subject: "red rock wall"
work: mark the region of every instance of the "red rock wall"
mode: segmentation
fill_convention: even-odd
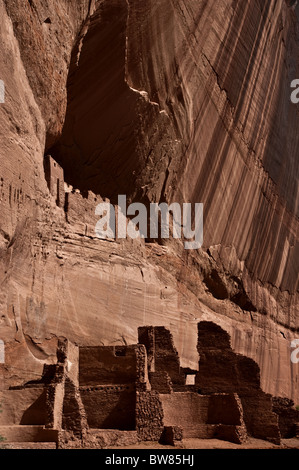
[[[166,325],[173,333],[175,345],[185,366],[196,367],[196,323],[201,320],[212,320],[231,333],[233,350],[255,359],[261,369],[261,384],[265,391],[289,397],[298,402],[298,367],[290,361],[290,343],[298,334],[298,137],[298,108],[290,102],[290,81],[299,76],[296,16],[283,0],[252,0],[246,3],[234,0],[209,1],[159,0],[112,0],[101,2],[76,2],[6,1],[0,0],[0,77],[6,84],[6,102],[0,105],[0,195],[0,274],[2,293],[0,301],[0,336],[5,340],[7,384],[16,385],[41,374],[44,362],[54,362],[58,336],[65,336],[81,345],[136,343],[139,325]],[[44,175],[43,156],[50,149],[62,165],[67,182],[113,199],[121,192],[142,201],[204,202],[204,248],[195,253],[186,253],[178,243],[169,242],[165,247],[129,241],[115,243],[99,241],[73,214],[68,224],[64,212],[50,196]]]

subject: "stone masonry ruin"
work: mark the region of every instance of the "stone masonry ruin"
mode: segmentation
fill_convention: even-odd
[[[299,413],[290,403],[263,392],[260,386],[260,373],[258,365],[250,358],[235,353],[231,348],[229,334],[213,322],[202,321],[198,325],[198,341],[199,369],[195,370],[181,367],[179,357],[170,332],[163,326],[143,326],[138,329],[138,344],[125,346],[76,346],[66,339],[59,339],[56,365],[44,365],[44,373],[40,380],[33,381],[3,391],[2,400],[3,412],[0,416],[0,434],[10,442],[38,442],[60,448],[82,447],[89,448],[134,445],[141,441],[155,441],[164,444],[176,445],[185,438],[209,439],[214,438],[241,444],[250,436],[279,444],[282,437],[293,437],[298,429]]]
[[[55,199],[57,206],[63,208],[65,201],[64,178],[64,172],[62,167],[49,155],[47,155],[44,160],[44,166],[45,176],[49,190],[51,194]]]

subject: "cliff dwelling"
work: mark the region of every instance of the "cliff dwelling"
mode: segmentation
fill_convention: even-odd
[[[0,447],[42,449],[137,447],[181,449],[208,448],[260,449],[298,448],[299,376],[299,2],[295,0],[29,0],[0,0]]]
[[[229,334],[214,322],[203,321],[198,324],[198,371],[181,367],[179,357],[169,330],[162,326],[146,326],[138,328],[138,344],[123,346],[77,346],[66,339],[59,340],[56,365],[45,366],[43,377],[3,391],[3,413],[0,417],[0,434],[5,436],[8,442],[28,442],[51,443],[59,448],[106,448],[110,446],[125,446],[147,441],[170,445],[181,445],[185,439],[217,439],[240,444],[245,443],[249,436],[269,441],[279,446],[282,437],[294,437],[298,431],[299,413],[290,403],[266,393],[261,390],[259,368],[253,360],[234,352],[231,347]]]

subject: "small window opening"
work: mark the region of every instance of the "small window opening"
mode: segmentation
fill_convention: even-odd
[[[194,374],[189,374],[187,375],[186,376],[186,385],[195,385],[195,379],[196,375]]]

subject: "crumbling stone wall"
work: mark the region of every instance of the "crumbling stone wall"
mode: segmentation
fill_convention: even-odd
[[[47,427],[57,429],[60,433],[60,440],[62,445],[70,440],[77,441],[82,445],[88,427],[85,410],[82,402],[79,387],[79,348],[65,339],[61,339],[58,343],[57,354],[57,361],[56,370],[52,381],[47,388]]]
[[[64,180],[64,172],[62,167],[48,154],[44,159],[44,164],[45,176],[48,186],[49,190],[51,194],[55,199],[58,207],[64,208],[65,199]]]
[[[209,437],[204,425],[208,422],[209,396],[201,396],[197,394],[186,392],[179,392],[171,394],[164,394],[160,396],[160,398],[162,405],[164,417],[164,426],[181,426],[183,429],[183,435],[188,438],[195,437],[205,438]]]
[[[143,441],[159,441],[161,437],[163,431],[164,423],[164,417],[161,400],[159,393],[155,391],[147,391],[145,392],[137,392],[136,399],[136,429],[138,434],[138,438]]]
[[[46,427],[58,431],[59,447],[98,447],[142,440],[176,443],[183,438],[216,438],[241,443],[245,441],[248,433],[252,436],[280,443],[280,434],[278,424],[278,414],[281,434],[287,437],[297,432],[295,422],[299,414],[290,403],[278,398],[274,400],[275,415],[272,408],[272,397],[261,390],[259,368],[253,360],[234,352],[231,348],[229,334],[213,322],[200,322],[198,328],[199,371],[181,368],[178,354],[174,346],[171,333],[163,327],[141,327],[138,332],[141,344],[126,346],[77,347],[65,339],[59,339],[57,353],[57,365],[45,366],[43,378],[35,386],[39,384],[41,393],[44,387],[46,391]],[[195,385],[185,385],[186,376],[195,374]],[[26,417],[35,409],[28,408]]]
[[[134,385],[114,385],[112,386],[80,387],[80,392],[82,400],[86,413],[88,424],[90,428],[103,429],[135,430],[135,420],[136,390]]]
[[[275,443],[280,443],[280,435],[277,416],[272,410],[272,399],[271,395],[264,393],[260,387],[260,371],[258,365],[251,359],[236,353],[231,349],[230,338],[227,332],[213,322],[207,322],[205,321],[198,324],[198,338],[199,370],[196,376],[196,384],[204,394],[221,393],[237,393],[240,398],[243,407],[244,415],[244,419],[248,433],[255,437],[268,440]]]
[[[169,374],[165,371],[159,371],[157,372],[150,372],[149,374],[149,378],[152,389],[157,391],[161,394],[168,394],[173,392],[173,388],[171,380]]]
[[[80,386],[110,385],[131,384],[136,382],[137,358],[134,346],[98,346],[96,347],[80,347],[79,351],[79,380]]]
[[[136,430],[136,391],[145,391],[150,388],[147,371],[146,351],[144,345],[134,345],[130,346],[100,347],[80,347],[79,370],[80,391],[82,399],[86,412],[89,428],[106,429],[131,430]]]
[[[48,427],[57,429],[59,433],[59,446],[63,448],[99,446],[108,442],[113,443],[117,438],[120,442],[137,441],[137,436],[135,419],[136,411],[136,390],[146,390],[150,387],[147,376],[146,357],[146,351],[143,345],[107,347],[77,347],[66,340],[59,340],[57,355],[57,362],[52,380],[48,387],[47,393]],[[122,430],[134,430],[133,434],[118,434]],[[110,433],[114,428],[118,433]]]
[[[277,397],[273,397],[273,411],[278,415],[278,419],[279,427],[282,438],[289,438],[296,437],[297,433],[297,427],[299,424],[299,410],[295,408],[293,400],[286,398]]]
[[[74,231],[81,233],[85,233],[86,236],[95,236],[95,224],[97,220],[95,217],[95,209],[97,205],[103,202],[103,199],[99,196],[90,191],[80,191],[69,186],[66,190],[65,195],[65,213],[67,222],[73,227]]]
[[[150,326],[146,326],[138,328],[138,342],[146,346],[148,358],[148,367],[149,375],[153,389],[164,393],[168,390],[171,391],[171,389],[176,390],[180,387],[185,387],[185,376],[182,372],[180,366],[180,361],[178,353],[174,345],[171,333],[163,326],[158,326],[154,327]],[[170,378],[171,384],[169,381],[168,376]]]
[[[200,395],[196,393],[188,392],[180,392],[172,394],[160,396],[164,415],[164,426],[181,426],[184,438],[199,438],[203,439],[214,438],[219,438],[242,444],[247,438],[246,428],[244,424],[242,406],[238,397],[236,394],[226,394]]]
[[[88,429],[86,411],[84,407],[79,389],[72,380],[68,377],[66,377],[64,387],[64,396],[62,414],[62,429],[72,433],[75,436],[79,438],[83,438],[86,433],[87,427]]]
[[[145,347],[143,344],[134,345],[136,357],[136,391],[144,391],[151,390],[151,386],[149,380],[148,371],[147,352]]]

